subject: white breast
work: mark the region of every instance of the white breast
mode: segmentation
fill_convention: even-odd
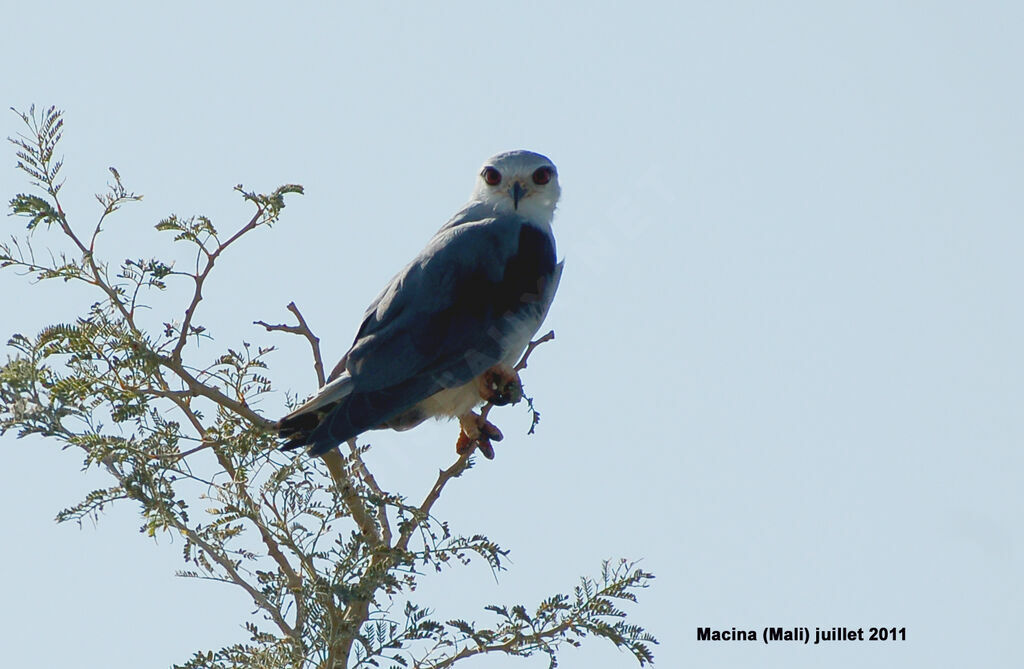
[[[462,386],[443,390],[419,402],[416,408],[423,412],[423,416],[448,417],[457,417],[465,414],[482,402],[476,379]]]

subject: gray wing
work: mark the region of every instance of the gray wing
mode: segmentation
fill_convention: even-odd
[[[368,311],[344,366],[353,379],[356,393],[396,386],[417,375],[432,375],[440,384],[440,388],[464,384],[502,359],[507,352],[511,331],[524,317],[547,309],[551,291],[545,290],[555,271],[555,247],[551,235],[517,217],[502,216],[443,227],[421,254],[392,280]]]

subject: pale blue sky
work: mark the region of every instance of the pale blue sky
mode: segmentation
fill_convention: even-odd
[[[1024,427],[1022,420],[1024,100],[1024,8],[1018,3],[777,2],[657,3],[629,7],[600,3],[444,4],[127,3],[7,3],[0,77],[3,107],[56,104],[66,110],[65,207],[86,225],[111,164],[145,200],[120,214],[106,241],[113,259],[159,248],[152,225],[169,213],[205,213],[227,229],[248,216],[231,188],[303,183],[308,194],[291,200],[279,227],[251,236],[224,264],[201,315],[223,347],[243,339],[281,344],[270,371],[279,388],[307,394],[314,384],[302,342],[262,335],[251,320],[285,321],[285,304],[296,299],[333,361],[346,350],[368,301],[467,197],[480,162],[497,151],[528,147],[558,164],[564,195],[554,226],[566,272],[548,322],[559,338],[538,351],[524,380],[544,416],[536,436],[526,437],[527,413],[517,408],[492,413],[506,434],[497,456],[451,487],[435,510],[463,532],[482,530],[512,551],[513,568],[496,582],[482,564],[423,581],[420,600],[437,603],[440,616],[485,619],[481,606],[565,592],[608,557],[636,557],[659,578],[629,612],[663,641],[655,650],[658,667],[1021,666]],[[181,543],[143,538],[131,506],[109,511],[97,527],[54,526],[52,516],[106,479],[79,473],[80,457],[48,443],[4,436],[0,487],[7,603],[0,631],[8,666],[159,667],[246,637],[238,624],[252,607],[243,594],[215,584],[177,580]],[[453,424],[372,436],[378,478],[416,497],[452,458]],[[695,628],[704,625],[760,629],[766,625],[907,627],[907,642],[820,647],[696,642]],[[0,274],[0,337],[69,317],[93,298],[55,285],[32,290],[7,272]],[[634,659],[597,639],[561,657],[565,669],[634,667]],[[26,188],[7,149],[0,174],[3,198]],[[465,668],[546,667],[541,656],[531,660],[478,659]],[[19,131],[15,114],[2,114],[3,136]],[[276,416],[284,405],[283,393],[261,409]]]

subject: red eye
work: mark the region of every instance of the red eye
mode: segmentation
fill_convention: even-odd
[[[496,186],[500,184],[502,179],[501,173],[494,167],[489,166],[484,168],[481,174],[482,177],[487,184],[491,186]]]
[[[532,177],[533,182],[538,185],[544,185],[548,183],[553,175],[553,170],[549,167],[541,167],[533,172]]]

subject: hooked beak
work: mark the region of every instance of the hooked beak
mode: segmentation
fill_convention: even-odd
[[[515,181],[513,185],[512,192],[512,196],[514,207],[517,211],[519,201],[526,195],[527,191],[519,181]]]

